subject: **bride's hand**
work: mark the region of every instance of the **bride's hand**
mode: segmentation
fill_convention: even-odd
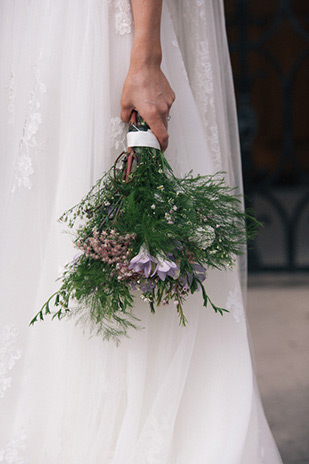
[[[132,111],[136,110],[146,122],[158,139],[160,143],[162,151],[166,150],[168,143],[168,133],[167,128],[169,111],[175,99],[175,95],[167,79],[161,69],[159,61],[154,63],[139,58],[132,53],[131,62],[128,74],[125,80],[121,100],[121,117],[125,122],[129,122]]]

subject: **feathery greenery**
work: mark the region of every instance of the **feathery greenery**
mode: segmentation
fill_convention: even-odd
[[[194,176],[191,171],[183,178],[177,178],[162,152],[153,148],[139,147],[127,151],[120,156],[113,167],[98,180],[81,202],[63,214],[60,220],[72,230],[76,247],[80,250],[79,256],[66,265],[61,281],[60,289],[46,302],[30,324],[51,313],[50,302],[54,301],[55,311],[52,318],[72,315],[90,327],[105,339],[113,339],[118,343],[122,336],[126,336],[129,327],[139,328],[138,319],[134,313],[134,296],[137,290],[141,298],[149,303],[152,313],[159,304],[175,303],[181,325],[186,325],[187,320],[183,310],[183,303],[188,295],[200,289],[204,306],[210,305],[216,312],[222,314],[227,310],[218,307],[211,301],[202,283],[209,268],[226,269],[234,266],[236,256],[242,254],[247,241],[253,237],[259,224],[251,211],[242,211],[242,197],[235,194],[235,189],[226,185],[222,173],[206,176]],[[131,126],[129,130],[148,130],[148,126],[138,117],[138,123]]]

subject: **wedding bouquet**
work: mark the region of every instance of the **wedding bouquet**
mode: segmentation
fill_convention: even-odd
[[[50,297],[30,324],[51,313],[50,302],[56,307],[53,318],[74,315],[79,320],[90,324],[93,330],[105,339],[113,339],[119,342],[121,336],[126,335],[129,327],[138,328],[139,319],[134,313],[134,299],[137,295],[150,306],[150,310],[154,313],[157,306],[175,304],[181,325],[186,325],[187,320],[183,310],[183,303],[188,295],[200,290],[204,306],[210,305],[215,311],[223,315],[226,309],[218,307],[211,301],[204,285],[207,268],[223,269],[233,267],[236,256],[242,253],[244,244],[255,233],[257,222],[248,211],[241,211],[241,198],[234,194],[234,189],[226,185],[221,172],[214,175],[193,177],[192,171],[183,178],[177,178],[160,149],[158,142],[143,119],[135,113],[135,121],[131,122],[128,135],[128,150],[120,155],[112,168],[99,179],[80,203],[64,213],[60,219],[73,231],[75,245],[79,252],[72,261],[65,266],[59,290]],[[251,223],[246,226],[246,218]]]

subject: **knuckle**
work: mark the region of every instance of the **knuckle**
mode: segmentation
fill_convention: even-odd
[[[153,106],[151,106],[144,111],[138,111],[148,124],[152,124],[157,120],[157,116],[158,114],[156,108]]]
[[[155,107],[157,106],[151,105],[148,110],[149,116],[152,118],[156,118],[158,114],[158,109]]]
[[[160,113],[164,115],[168,115],[167,114],[169,110],[169,104],[166,102],[165,102],[161,104],[160,109]]]
[[[176,97],[175,96],[174,92],[172,92],[169,96],[167,102],[168,100],[168,104],[169,108],[173,105],[174,102]]]

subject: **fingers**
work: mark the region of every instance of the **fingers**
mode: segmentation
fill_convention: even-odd
[[[169,136],[167,129],[167,122],[168,108],[163,111],[156,107],[152,107],[148,112],[146,110],[145,114],[141,114],[141,115],[149,126],[154,134],[157,138],[160,144],[162,151],[165,151],[168,145]]]
[[[156,76],[147,76],[147,79],[137,79],[136,74],[128,75],[125,81],[121,101],[121,119],[125,122],[130,122],[132,111],[136,110],[146,122],[159,141],[162,151],[166,150],[169,138],[168,131],[168,117],[170,109],[175,99],[175,95],[163,73],[159,70]]]
[[[148,107],[144,114],[141,114],[155,135],[158,139],[161,146],[161,150],[165,151],[168,145],[169,138],[168,129],[168,117],[170,109],[175,99],[175,95],[173,91],[171,92],[164,101],[160,101],[155,105]]]
[[[136,109],[149,126],[157,138],[160,144],[162,151],[165,151],[168,145],[169,136],[167,130],[167,118],[169,109],[164,108],[164,111],[157,109],[154,105],[149,108],[143,109],[136,108]],[[121,119],[125,122],[129,122],[131,118],[132,112],[135,109],[130,105],[122,105],[121,110]]]
[[[167,129],[162,121],[152,125],[148,124],[151,128],[152,132],[154,133],[157,138],[159,142],[161,147],[161,151],[165,151],[168,145],[169,137],[169,133],[168,135]]]

